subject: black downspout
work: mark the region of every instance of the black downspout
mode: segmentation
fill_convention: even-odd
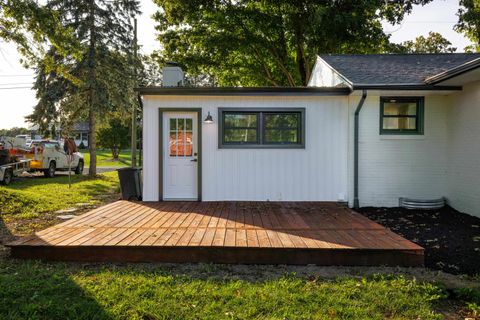
[[[142,159],[143,151],[143,101],[139,92],[137,96],[137,97],[140,109],[141,115],[142,130],[140,130],[138,136],[138,140],[140,141],[139,146],[139,154],[138,165],[141,167],[143,167]]]
[[[359,202],[358,193],[359,195],[358,187],[359,183],[358,174],[359,150],[359,115],[362,108],[365,100],[367,96],[367,91],[363,90],[361,99],[360,100],[355,111],[354,118],[354,208],[359,209]]]

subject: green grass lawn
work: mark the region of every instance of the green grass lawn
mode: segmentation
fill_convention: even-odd
[[[228,273],[222,278],[218,276],[222,271],[215,266],[205,265],[191,267],[190,271],[153,265],[116,266],[112,265],[97,266],[89,265],[53,264],[0,260],[0,319],[7,319],[442,319],[436,308],[443,303],[448,293],[440,286],[408,280],[402,276],[359,278],[346,277],[333,280],[324,280],[317,278],[301,278],[293,274],[257,280],[239,279]]]
[[[119,160],[113,160],[112,155],[110,150],[97,150],[97,167],[119,167],[130,166],[131,162],[131,150],[122,150],[119,156]],[[86,149],[80,152],[82,152],[84,156],[85,164],[87,168],[90,163],[90,155]]]
[[[76,206],[80,203],[101,204],[119,196],[117,172],[109,172],[94,178],[83,176],[72,176],[73,187],[68,189],[68,176],[58,176],[52,179],[40,178],[28,178],[19,180],[7,187],[0,186],[0,201],[2,210],[0,214],[0,319],[235,319],[443,319],[444,307],[452,302],[446,298],[455,294],[455,305],[461,305],[462,315],[469,316],[480,314],[480,290],[463,289],[453,293],[432,282],[423,282],[401,276],[355,276],[357,272],[335,279],[278,271],[278,266],[236,266],[245,271],[232,270],[230,266],[212,265],[174,265],[140,264],[135,265],[46,263],[35,261],[25,261],[9,259],[1,243],[12,238],[11,233],[28,234],[59,222],[54,211]]]
[[[2,215],[17,215],[23,217],[27,217],[36,216],[42,213],[54,211],[71,207],[78,203],[90,203],[94,204],[99,202],[99,197],[118,192],[119,190],[117,172],[109,172],[99,175],[93,179],[87,176],[72,175],[72,184],[70,189],[68,183],[68,176],[59,176],[49,179],[41,177],[27,178],[15,181],[10,186],[0,186],[0,202],[2,205]]]
[[[68,187],[68,176],[58,176],[48,179],[43,177],[26,178],[17,180],[8,186],[0,186],[0,240],[8,241],[12,234],[17,235],[26,235],[60,222],[55,211],[63,209],[75,208],[79,210],[76,214],[83,212],[91,206],[99,205],[119,198],[119,188],[117,172],[107,172],[94,177],[72,175],[72,187]]]

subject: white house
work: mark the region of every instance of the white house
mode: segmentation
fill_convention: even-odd
[[[282,88],[277,87],[243,88],[146,87],[137,89],[143,98],[143,199],[147,201],[175,200],[334,201],[347,201],[350,206],[398,206],[399,197],[426,199],[446,197],[450,205],[460,211],[480,216],[480,54],[409,54],[405,55],[322,55],[318,56],[308,87]],[[181,83],[181,79],[174,79],[173,83]]]

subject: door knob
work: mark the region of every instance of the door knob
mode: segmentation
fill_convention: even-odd
[[[198,159],[194,158],[196,159],[192,159],[189,161],[194,162],[198,162]]]

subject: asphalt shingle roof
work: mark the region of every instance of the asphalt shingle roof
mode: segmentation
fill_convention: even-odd
[[[325,54],[318,55],[326,62],[355,85],[405,85],[410,84],[423,85],[426,78],[459,66],[470,61],[480,58],[480,54],[472,53],[454,53],[452,54],[381,54],[359,55],[347,55],[341,54],[337,55]]]

